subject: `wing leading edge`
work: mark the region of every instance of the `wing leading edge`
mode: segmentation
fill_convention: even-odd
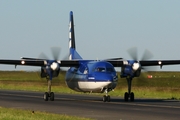
[[[15,65],[33,66],[43,66],[47,65],[47,60],[32,58],[28,59],[16,60],[3,59],[0,59],[0,64]],[[164,65],[176,65],[180,64],[180,60],[152,60],[150,61],[140,61],[138,62],[142,65],[140,66],[158,66],[162,67]],[[63,60],[59,61],[60,66],[63,67],[78,67],[81,61],[96,61],[94,60]],[[115,67],[124,67],[122,66],[127,65],[127,61],[125,60],[103,60],[109,62]]]
[[[138,62],[142,65],[140,66],[158,66],[162,67],[164,65],[175,65],[180,64],[180,60],[152,60],[150,61],[140,61]],[[115,67],[123,67],[123,66],[128,64],[128,61],[126,60],[121,61],[123,60],[107,60],[107,62],[109,62]]]
[[[18,65],[31,66],[46,66],[47,64],[47,60],[39,60],[41,59],[33,60],[14,60],[0,59],[0,64],[14,65]],[[63,61],[59,61],[60,66],[63,67],[78,67],[79,65],[79,61],[77,60],[61,60]]]

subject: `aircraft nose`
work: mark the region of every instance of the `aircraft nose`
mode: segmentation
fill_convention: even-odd
[[[96,75],[95,78],[96,80],[101,81],[109,81],[114,82],[112,81],[117,80],[117,76],[110,74],[104,74],[102,75]]]

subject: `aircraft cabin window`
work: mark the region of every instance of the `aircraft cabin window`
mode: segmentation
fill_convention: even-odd
[[[96,71],[101,72],[105,72],[105,68],[101,67],[98,67],[97,69],[96,67]]]

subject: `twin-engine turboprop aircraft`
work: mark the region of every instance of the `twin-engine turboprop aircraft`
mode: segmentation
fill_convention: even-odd
[[[149,61],[145,60],[138,61],[134,56],[134,60],[124,60],[121,58],[115,58],[103,60],[83,60],[76,50],[75,41],[74,24],[73,17],[73,13],[71,10],[70,14],[69,33],[69,60],[58,60],[55,50],[54,56],[54,60],[44,59],[32,58],[22,57],[21,60],[14,60],[0,59],[0,64],[22,65],[29,66],[40,66],[41,68],[41,77],[46,77],[48,80],[48,92],[45,92],[44,97],[44,101],[48,101],[49,98],[52,102],[54,99],[54,94],[51,90],[51,82],[53,78],[58,76],[60,71],[60,67],[69,67],[69,69],[68,69],[65,77],[65,81],[68,87],[76,91],[83,92],[87,92],[106,93],[103,97],[103,101],[105,102],[109,102],[110,101],[110,97],[107,92],[109,92],[116,88],[118,80],[118,76],[116,72],[115,67],[121,67],[121,73],[120,77],[125,78],[127,79],[128,87],[128,92],[125,92],[124,96],[124,100],[127,101],[130,99],[130,101],[134,101],[134,94],[131,90],[131,84],[134,77],[139,77],[144,66],[158,66],[162,67],[164,65],[171,65],[180,64],[180,60],[153,60]]]

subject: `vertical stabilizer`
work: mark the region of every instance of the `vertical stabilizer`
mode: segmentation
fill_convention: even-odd
[[[70,11],[70,17],[69,30],[69,47],[75,49],[75,39],[74,26],[73,13],[74,12]]]
[[[75,37],[74,26],[73,13],[74,12],[70,11],[70,15],[69,30],[69,49],[70,53],[69,54],[69,58],[70,60],[75,59],[82,59],[80,55],[77,53],[75,43]]]

